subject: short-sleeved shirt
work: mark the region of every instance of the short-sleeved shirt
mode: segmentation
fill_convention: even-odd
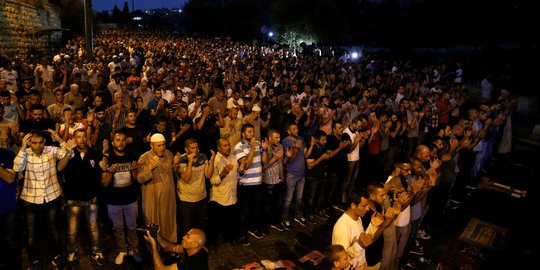
[[[177,263],[177,265],[178,269],[185,270],[208,270],[208,254],[205,249],[201,249],[199,252],[191,256],[187,256],[187,252],[184,252],[184,258]]]
[[[261,142],[257,142],[256,148],[253,156],[253,160],[251,166],[245,170],[239,179],[239,185],[258,185],[262,183],[262,164],[261,157],[262,147],[260,143]],[[241,159],[246,158],[251,150],[250,144],[241,139],[237,144],[234,149],[234,154],[239,163]]]
[[[132,169],[132,162],[137,160],[137,158],[129,155],[127,153],[123,156],[119,156],[112,152],[110,152],[108,160],[108,166],[115,165],[116,170],[112,176],[111,182],[105,190],[107,204],[112,205],[125,205],[130,204],[136,201],[138,192],[137,191],[133,180]]]
[[[281,183],[284,179],[283,168],[283,157],[281,157],[281,158],[268,167],[264,172],[264,182],[267,184],[273,185]],[[283,150],[283,148],[281,144],[279,144],[274,148],[271,146],[268,147],[267,151],[268,157],[269,159],[273,158],[275,154],[275,152],[282,150]]]
[[[186,202],[197,202],[202,200],[207,197],[206,190],[205,181],[205,177],[204,173],[208,165],[208,160],[205,154],[199,153],[197,159],[193,161],[192,165],[192,169],[191,178],[189,179],[189,183],[187,183],[181,179],[181,177],[178,178],[177,192],[179,197],[181,201]],[[180,168],[179,172],[184,173],[187,169],[188,159],[187,154],[182,154],[180,161]]]
[[[302,146],[298,151],[298,152],[293,160],[289,160],[287,164],[285,166],[286,172],[298,177],[303,177],[305,174],[305,157],[304,152],[305,142],[302,137],[297,136],[299,137],[295,138],[298,140],[302,140]],[[285,150],[294,147],[295,143],[291,138],[287,137],[283,140],[283,146]]]

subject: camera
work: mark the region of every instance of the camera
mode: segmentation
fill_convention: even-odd
[[[158,237],[159,225],[151,223],[150,224],[140,227],[139,226],[136,230],[141,232],[144,236],[148,232],[150,232],[150,234],[153,238],[157,240]]]

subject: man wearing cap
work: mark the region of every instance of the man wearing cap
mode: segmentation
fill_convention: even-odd
[[[270,117],[270,113],[267,113],[266,121],[262,120],[260,116],[261,112],[261,108],[258,104],[254,104],[252,108],[252,112],[244,117],[243,122],[245,124],[250,124],[254,126],[255,130],[255,136],[256,140],[260,141],[261,139],[261,126],[266,129],[269,125],[271,116]]]
[[[138,170],[137,181],[141,183],[142,195],[142,207],[144,219],[147,224],[152,223],[160,226],[159,234],[162,239],[172,244],[177,243],[176,220],[176,204],[174,180],[174,173],[176,173],[180,160],[180,154],[173,155],[170,151],[166,149],[166,142],[165,137],[161,134],[156,132],[150,139],[151,149],[142,155],[138,161]]]

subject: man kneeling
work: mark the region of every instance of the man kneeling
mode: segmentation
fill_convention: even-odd
[[[162,248],[166,251],[181,255],[177,264],[168,265],[164,265],[159,255],[156,239],[151,236],[149,231],[144,237],[147,242],[151,245],[153,262],[155,270],[160,270],[164,269],[171,270],[175,270],[179,269],[186,270],[208,270],[208,254],[206,249],[204,246],[206,242],[206,236],[203,230],[193,228],[183,237],[180,245],[176,245]]]

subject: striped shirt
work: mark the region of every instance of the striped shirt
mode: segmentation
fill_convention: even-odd
[[[262,183],[262,166],[261,157],[262,147],[259,141],[256,141],[257,145],[254,154],[252,163],[250,167],[245,171],[243,175],[239,176],[239,185],[258,185]],[[241,139],[234,148],[234,154],[239,163],[242,159],[247,157],[251,149],[250,144]]]
[[[59,197],[62,193],[62,191],[57,176],[57,161],[61,159],[66,155],[66,151],[60,148],[52,146],[45,146],[41,155],[39,156],[35,154],[30,148],[20,150],[17,155],[14,161],[14,171],[19,172],[25,171],[25,178],[21,198],[24,201],[36,204],[40,204],[47,203]]]

